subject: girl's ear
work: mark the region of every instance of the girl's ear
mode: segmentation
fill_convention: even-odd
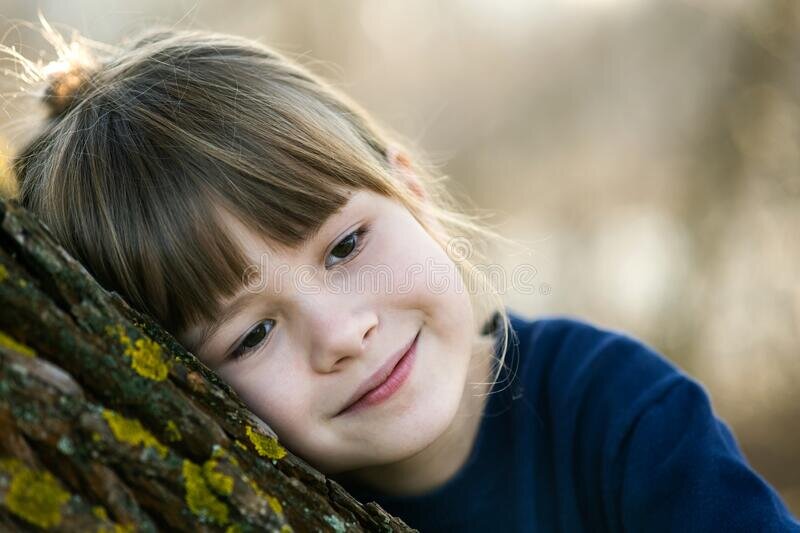
[[[394,173],[403,184],[424,204],[428,204],[429,199],[419,177],[415,171],[408,155],[400,150],[395,146],[389,146],[387,152],[387,156]],[[423,212],[416,215],[431,234],[441,243],[447,239],[447,234],[439,221],[428,213]]]
[[[424,189],[418,176],[414,170],[410,160],[406,153],[401,151],[395,146],[389,146],[387,152],[387,156],[394,173],[408,188],[411,192],[421,200],[427,200]]]

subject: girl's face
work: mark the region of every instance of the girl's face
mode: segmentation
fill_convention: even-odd
[[[225,222],[247,252],[253,269],[236,298],[226,301],[233,311],[215,322],[207,339],[203,340],[204,323],[188,329],[179,339],[236,391],[245,404],[276,431],[282,443],[326,474],[391,463],[411,456],[433,443],[449,427],[466,396],[465,387],[473,339],[473,312],[468,292],[456,267],[442,248],[401,203],[379,194],[360,189],[299,249],[287,250],[272,246],[229,215],[224,215]],[[408,374],[398,389],[380,402],[341,412],[378,372],[389,369],[415,338],[415,355],[402,360],[388,381],[392,382],[405,368]]]

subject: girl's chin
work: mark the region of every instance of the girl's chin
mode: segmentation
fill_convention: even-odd
[[[393,394],[377,404],[367,406],[349,413],[333,417],[329,421],[343,443],[349,450],[340,455],[336,466],[328,465],[327,471],[320,467],[323,473],[384,466],[409,458],[429,447],[445,434],[454,421],[464,394],[463,379],[460,387],[458,377],[451,369],[430,367],[431,362],[425,359],[431,353],[420,341],[411,370],[402,384]]]

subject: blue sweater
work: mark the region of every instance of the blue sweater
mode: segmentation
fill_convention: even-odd
[[[566,316],[550,316],[531,321],[511,312],[512,339],[506,362],[511,371],[493,387],[471,454],[457,474],[441,486],[420,496],[397,497],[379,493],[358,484],[342,483],[359,501],[374,501],[424,533],[438,531],[625,532],[800,532],[800,524],[794,519],[774,490],[749,466],[726,423],[715,417],[705,389],[644,343],[625,334]]]

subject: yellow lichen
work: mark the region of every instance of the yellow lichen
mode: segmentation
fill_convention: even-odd
[[[61,508],[70,498],[70,493],[64,490],[57,479],[49,471],[36,471],[29,468],[13,457],[0,460],[0,470],[10,475],[11,479],[5,497],[4,505],[14,514],[43,529],[59,525],[62,519]]]
[[[211,491],[203,473],[203,469],[186,458],[183,462],[182,472],[186,494],[186,501],[189,508],[194,514],[200,517],[214,522],[220,525],[224,525],[228,523],[228,508],[226,504],[219,500],[215,494]]]
[[[96,533],[136,533],[136,526],[131,523],[124,524],[114,523],[112,529],[104,525],[99,526]]]
[[[130,353],[132,360],[132,366],[138,373],[146,377],[159,381],[164,380],[167,376],[169,368],[165,363],[161,353],[161,346],[150,339],[137,339],[135,343],[135,348],[129,348],[125,351]]]
[[[132,524],[123,524],[113,523],[112,527],[108,527],[108,524],[103,524],[99,526],[96,533],[135,533],[135,526]],[[110,520],[104,507],[100,506],[94,506],[92,509],[92,513],[99,519],[105,522],[109,522]]]
[[[235,442],[236,445],[243,450],[245,450],[246,452],[247,448],[246,445],[242,442],[240,440],[236,439]]]
[[[24,344],[20,343],[2,331],[0,331],[0,346],[10,349],[19,353],[26,356],[33,357],[36,355],[35,350]]]
[[[0,264],[0,282],[2,282],[6,280],[9,276],[8,272],[5,266],[5,265]]]
[[[167,456],[168,448],[159,442],[149,431],[144,428],[138,420],[133,419],[129,419],[113,411],[104,408],[102,414],[117,439],[132,445],[140,445],[149,446],[156,450],[159,455],[163,458]]]
[[[275,497],[268,494],[267,493],[266,498],[270,507],[275,514],[282,515],[283,513],[282,506],[279,500]]]
[[[280,533],[293,533],[293,529],[288,524],[284,524],[281,528]]]
[[[225,533],[241,533],[242,529],[240,524],[232,524],[226,528]]]
[[[227,496],[231,494],[233,490],[234,481],[232,477],[215,470],[219,463],[214,459],[209,459],[203,465],[203,474],[209,486],[215,491],[220,494]]]
[[[19,279],[17,283],[18,283],[19,286],[23,288],[27,286],[27,281],[23,279]]]
[[[131,358],[131,366],[138,373],[143,376],[156,381],[160,381],[166,379],[169,371],[169,367],[162,354],[161,346],[147,337],[139,338],[133,343],[127,334],[124,327],[120,325],[114,326],[106,326],[106,332],[110,335],[116,335],[121,343],[125,346],[124,354]]]
[[[166,425],[165,432],[168,440],[172,442],[181,440],[182,436],[177,426],[173,420],[169,420]]]
[[[259,454],[262,456],[266,456],[271,459],[281,459],[286,455],[286,451],[278,442],[275,438],[263,435],[255,431],[249,424],[246,428],[247,435]]]
[[[114,523],[113,525],[113,529],[109,529],[106,525],[102,525],[98,527],[97,533],[135,533],[136,529],[135,525],[131,523],[124,524]]]
[[[246,482],[251,488],[258,497],[262,499],[266,500],[269,506],[275,514],[282,515],[283,511],[282,506],[280,502],[277,498],[262,491],[260,487],[255,483],[255,481],[245,476],[244,478]]]
[[[219,459],[224,459],[234,465],[239,466],[238,460],[226,449],[219,445],[215,444],[212,448],[212,458]]]
[[[259,498],[265,499],[266,495],[254,481],[250,478],[246,476],[242,476],[244,477],[244,479],[251,488]]]

